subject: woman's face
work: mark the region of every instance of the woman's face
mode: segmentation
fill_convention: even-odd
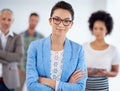
[[[93,34],[96,38],[97,39],[104,39],[105,36],[107,32],[107,29],[104,22],[102,21],[98,21],[100,20],[96,21],[95,22],[93,26]]]
[[[52,34],[54,35],[61,36],[65,36],[68,31],[72,26],[73,22],[72,23],[72,18],[71,14],[68,10],[62,9],[56,9],[53,13],[52,17],[49,19],[49,22],[52,27]]]

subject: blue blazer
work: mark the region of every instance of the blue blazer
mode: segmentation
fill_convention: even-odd
[[[64,58],[62,72],[61,78],[58,87],[58,91],[85,91],[87,76],[87,72],[85,64],[84,52],[82,46],[66,38],[65,42],[64,51]],[[48,38],[40,39],[42,40],[33,41],[30,45],[28,51],[27,63],[26,72],[26,79],[28,91],[55,91],[52,88],[38,82],[39,76],[41,76],[45,77],[50,78],[50,58],[51,42],[50,35]],[[68,83],[69,79],[74,72],[75,71],[80,68],[81,68],[85,75],[83,78],[79,80],[77,84],[73,83]]]

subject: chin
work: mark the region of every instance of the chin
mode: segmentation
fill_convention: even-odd
[[[101,38],[96,37],[97,40],[102,40],[104,38],[99,37]]]

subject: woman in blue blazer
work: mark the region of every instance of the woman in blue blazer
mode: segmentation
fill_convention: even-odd
[[[68,3],[64,1],[58,1],[60,2],[56,3],[54,7],[52,8],[50,17],[49,22],[52,28],[52,33],[49,37],[39,40],[32,42],[29,47],[28,52],[26,72],[26,78],[28,91],[85,91],[86,81],[87,77],[87,73],[85,64],[84,53],[82,46],[66,38],[66,34],[72,26],[73,24],[74,16],[74,12],[72,6]]]

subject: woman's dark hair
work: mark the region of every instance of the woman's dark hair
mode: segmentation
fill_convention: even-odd
[[[73,21],[74,19],[74,11],[71,5],[68,3],[64,1],[60,1],[56,3],[53,7],[51,11],[50,17],[52,17],[53,14],[55,10],[60,8],[63,9],[67,10],[71,13],[72,19]]]
[[[113,28],[113,20],[110,14],[104,11],[99,11],[92,13],[88,21],[89,25],[90,32],[91,31],[93,31],[93,27],[95,22],[97,21],[101,21],[104,22],[107,29],[107,34],[106,35],[111,33]]]

